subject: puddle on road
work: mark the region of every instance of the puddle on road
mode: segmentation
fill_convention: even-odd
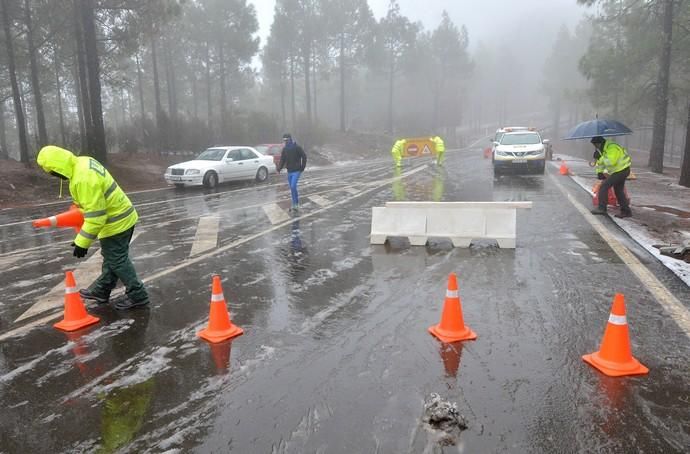
[[[673,215],[683,219],[690,219],[690,212],[671,207],[666,206],[650,205],[640,205],[641,208],[646,208],[665,213]]]

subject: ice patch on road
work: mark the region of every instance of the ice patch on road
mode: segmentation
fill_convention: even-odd
[[[57,354],[62,355],[70,351],[73,345],[71,342],[61,347],[49,350],[41,355],[9,372],[1,376],[0,377],[0,383],[8,382],[20,375],[32,369],[42,361],[53,355]]]
[[[333,278],[337,276],[336,272],[330,269],[320,269],[315,271],[312,275],[304,281],[304,287],[308,288],[315,285],[320,285],[324,283],[328,280]]]
[[[124,369],[124,376],[105,386],[96,386],[92,388],[91,393],[96,394],[103,392],[107,392],[115,388],[124,388],[145,382],[157,374],[170,368],[170,363],[172,359],[168,354],[175,351],[175,348],[169,347],[159,347],[149,356],[149,360],[141,364],[136,364]]]
[[[266,276],[263,274],[257,274],[253,279],[245,283],[241,284],[242,287],[245,287],[254,285],[265,280]]]
[[[362,258],[348,257],[343,260],[339,261],[333,263],[335,271],[343,271],[354,268],[357,265],[362,261]]]

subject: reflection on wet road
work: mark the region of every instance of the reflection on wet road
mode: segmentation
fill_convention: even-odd
[[[455,442],[467,452],[509,452],[612,451],[683,452],[690,442],[687,406],[690,350],[687,338],[619,258],[544,175],[495,177],[478,149],[447,153],[445,169],[415,161],[397,176],[387,159],[309,170],[300,181],[302,212],[287,216],[291,198],[282,174],[261,185],[229,185],[214,193],[202,190],[148,192],[132,196],[141,217],[132,257],[150,289],[151,308],[122,314],[104,305],[90,309],[102,322],[69,336],[45,324],[24,331],[15,319],[61,283],[64,270],[81,265],[69,253],[70,232],[34,231],[27,223],[0,227],[0,335],[15,332],[0,342],[0,394],[6,409],[0,417],[0,451],[15,452],[145,452],[423,452],[443,449],[421,422],[424,400],[432,391],[455,403],[470,425]],[[530,200],[534,209],[519,213],[517,250],[501,250],[486,241],[467,249],[453,249],[448,239],[436,239],[424,247],[410,247],[406,240],[395,239],[383,246],[369,246],[371,207],[395,200]],[[602,376],[581,361],[580,356],[598,347],[615,291],[626,293],[634,354],[651,369],[649,376],[614,379]],[[427,327],[438,322],[448,273],[457,272],[465,319],[480,338],[472,343],[443,345],[427,333]],[[208,317],[211,275],[219,273],[234,323],[246,330],[242,337],[211,346],[195,337]],[[627,240],[623,240],[681,301],[690,301],[688,290]],[[13,223],[61,210],[62,205],[3,211],[0,224]],[[562,182],[578,198],[578,189]]]

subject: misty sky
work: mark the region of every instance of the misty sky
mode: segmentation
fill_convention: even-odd
[[[399,0],[402,13],[412,20],[422,22],[426,29],[433,29],[438,25],[443,9],[447,10],[454,22],[458,25],[463,24],[467,26],[472,47],[481,41],[490,43],[496,39],[510,39],[506,35],[517,32],[511,25],[518,20],[523,23],[531,20],[534,27],[530,34],[538,35],[539,28],[546,23],[552,23],[550,29],[558,28],[563,22],[572,30],[586,10],[574,0],[418,0]],[[248,0],[256,6],[260,28],[261,46],[264,44],[272,23],[275,0]],[[390,0],[369,0],[369,4],[377,19],[385,15]]]

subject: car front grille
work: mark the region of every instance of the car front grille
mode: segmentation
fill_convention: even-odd
[[[171,172],[172,175],[184,175],[184,169],[179,169],[173,168]]]

